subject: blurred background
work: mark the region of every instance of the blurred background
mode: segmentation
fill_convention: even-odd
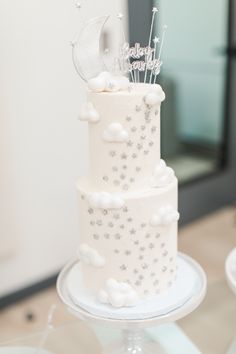
[[[149,34],[152,8],[155,4],[160,9],[155,27],[159,32],[164,24],[169,24],[163,54],[164,65],[159,81],[168,95],[162,109],[162,156],[175,170],[180,182],[180,195],[181,227],[186,225],[221,208],[232,206],[236,201],[236,7],[235,0],[182,0],[178,1],[164,0],[94,1],[88,2],[81,0],[82,8],[78,10],[78,3],[72,0],[66,1],[24,0],[18,1],[0,0],[0,240],[0,308],[13,303],[17,300],[34,293],[54,283],[59,270],[74,254],[78,240],[79,227],[75,185],[77,177],[86,173],[88,166],[87,126],[78,123],[77,118],[80,107],[85,98],[85,85],[76,74],[72,63],[70,42],[75,39],[86,18],[108,14],[115,16],[122,10],[128,20],[127,31],[131,43],[139,42],[146,45]],[[106,27],[103,40],[110,42],[109,27]]]

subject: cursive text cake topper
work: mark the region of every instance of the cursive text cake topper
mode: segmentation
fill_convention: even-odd
[[[159,59],[155,57],[155,48],[153,48],[149,46],[145,47],[141,47],[140,43],[136,43],[134,47],[129,47],[129,43],[125,43],[121,51],[121,59],[124,71],[130,72],[136,70],[140,72],[145,72],[146,70],[150,70],[155,74],[153,75],[157,75],[159,74],[162,63]]]

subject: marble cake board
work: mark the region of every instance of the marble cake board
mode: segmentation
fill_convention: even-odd
[[[67,276],[66,284],[70,298],[76,305],[82,308],[86,311],[96,316],[113,319],[122,320],[133,320],[146,319],[163,315],[179,308],[189,301],[194,294],[198,281],[198,277],[195,270],[189,262],[179,255],[177,263],[178,265],[178,271],[177,280],[173,286],[166,292],[160,295],[153,296],[144,300],[140,300],[138,304],[134,307],[129,307],[117,309],[109,305],[105,305],[98,302],[95,296],[92,295],[85,287],[83,283],[79,262],[73,265]]]

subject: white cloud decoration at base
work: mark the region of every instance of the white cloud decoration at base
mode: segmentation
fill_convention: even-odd
[[[90,123],[96,123],[100,121],[100,116],[98,112],[96,110],[94,106],[91,102],[88,102],[83,105],[79,114],[79,119],[82,121],[86,121]]]
[[[85,263],[86,265],[90,265],[96,268],[100,268],[104,267],[106,263],[105,258],[100,255],[97,250],[96,250],[92,248],[86,244],[81,244],[78,250],[78,256],[81,262]]]
[[[166,96],[165,95],[164,91],[163,91],[161,86],[157,84],[153,85],[151,85],[150,88],[149,92],[147,94],[144,98],[144,102],[145,102],[147,106],[151,107],[156,105],[160,105],[165,99]]]
[[[101,303],[105,304],[109,304],[114,307],[118,308],[125,307],[132,307],[136,305],[139,299],[138,295],[136,292],[129,284],[125,283],[120,283],[114,279],[108,279],[103,289],[100,290],[98,295],[98,299]]]
[[[179,220],[180,216],[179,212],[174,208],[171,206],[164,206],[166,207],[161,207],[156,214],[153,214],[150,221],[150,225],[153,227],[162,226],[169,226],[175,222],[176,222]]]
[[[106,192],[102,192],[98,193],[94,192],[96,193],[91,193],[88,197],[88,201],[90,206],[96,209],[102,209],[106,210],[113,209],[121,209],[125,204],[124,200],[118,195],[116,194],[111,194]]]
[[[103,135],[103,140],[110,143],[115,142],[121,143],[125,142],[129,139],[129,135],[128,133],[123,127],[120,123],[111,123],[104,132]]]
[[[96,77],[88,81],[88,87],[91,91],[96,93],[107,92],[116,92],[124,90],[127,90],[130,85],[129,79],[124,76],[116,76],[108,72],[102,72]]]
[[[157,187],[163,187],[167,186],[174,181],[175,177],[175,174],[173,169],[167,166],[164,160],[160,160],[160,161],[156,168],[152,178],[151,179],[151,186],[156,188]]]

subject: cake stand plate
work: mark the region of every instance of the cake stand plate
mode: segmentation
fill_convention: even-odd
[[[65,305],[76,315],[81,319],[88,320],[95,324],[108,323],[113,325],[117,328],[123,328],[124,323],[128,326],[129,324],[133,325],[136,323],[139,327],[143,325],[150,327],[163,324],[169,322],[173,322],[185,316],[195,310],[202,301],[205,296],[207,283],[205,273],[199,264],[191,258],[183,254],[179,253],[178,258],[181,265],[180,272],[182,268],[188,269],[188,275],[191,275],[194,280],[193,284],[190,278],[185,279],[185,284],[181,282],[183,286],[182,290],[183,300],[178,294],[178,303],[176,306],[176,294],[171,292],[172,296],[170,296],[168,302],[165,303],[165,309],[163,305],[160,312],[160,305],[157,301],[152,302],[153,307],[151,316],[149,306],[148,309],[148,317],[143,308],[141,313],[138,312],[137,307],[131,308],[126,308],[125,311],[132,311],[132,318],[120,319],[120,309],[113,309],[112,307],[105,305],[101,308],[106,309],[106,315],[96,315],[98,305],[95,301],[89,312],[78,304],[72,297],[68,288],[68,280],[71,276],[71,272],[77,264],[77,260],[71,262],[65,266],[58,277],[57,286],[58,294]],[[191,287],[189,287],[189,293],[185,292],[188,287],[187,281],[191,281]],[[119,316],[113,317],[116,310],[118,315]],[[153,313],[159,313],[158,315],[153,315]],[[81,293],[83,293],[83,288],[81,288]],[[167,292],[165,296],[169,296]],[[76,295],[78,295],[76,289]]]
[[[160,315],[148,317],[145,313],[138,313],[136,307],[136,318],[128,319],[110,318],[111,307],[107,306],[107,317],[95,315],[96,305],[89,311],[87,311],[75,302],[70,295],[68,288],[68,278],[77,261],[70,262],[62,271],[58,277],[57,286],[58,293],[64,304],[68,307],[69,311],[80,319],[87,321],[90,325],[105,326],[122,331],[122,338],[119,342],[114,342],[108,347],[104,349],[103,354],[167,354],[157,341],[152,341],[146,335],[146,329],[168,323],[174,322],[188,315],[197,308],[205,297],[207,283],[205,274],[200,265],[191,258],[183,254],[179,254],[179,258],[186,266],[191,268],[194,281],[194,288],[187,300],[185,289],[183,289],[183,300],[181,305],[176,308],[172,303],[176,304],[175,295],[169,299],[169,303],[166,307],[166,311],[162,310]],[[156,302],[152,312],[156,313],[160,306]]]
[[[177,263],[178,267],[177,279],[173,286],[169,290],[162,294],[153,296],[139,301],[135,307],[115,308],[109,305],[104,305],[97,301],[96,297],[89,292],[84,285],[80,266],[80,262],[73,263],[68,271],[66,279],[66,284],[69,295],[74,304],[82,308],[86,311],[96,316],[113,319],[122,320],[139,320],[160,316],[182,307],[186,303],[188,302],[195,293],[197,288],[200,286],[199,282],[199,278],[193,266],[183,257],[179,255]]]

